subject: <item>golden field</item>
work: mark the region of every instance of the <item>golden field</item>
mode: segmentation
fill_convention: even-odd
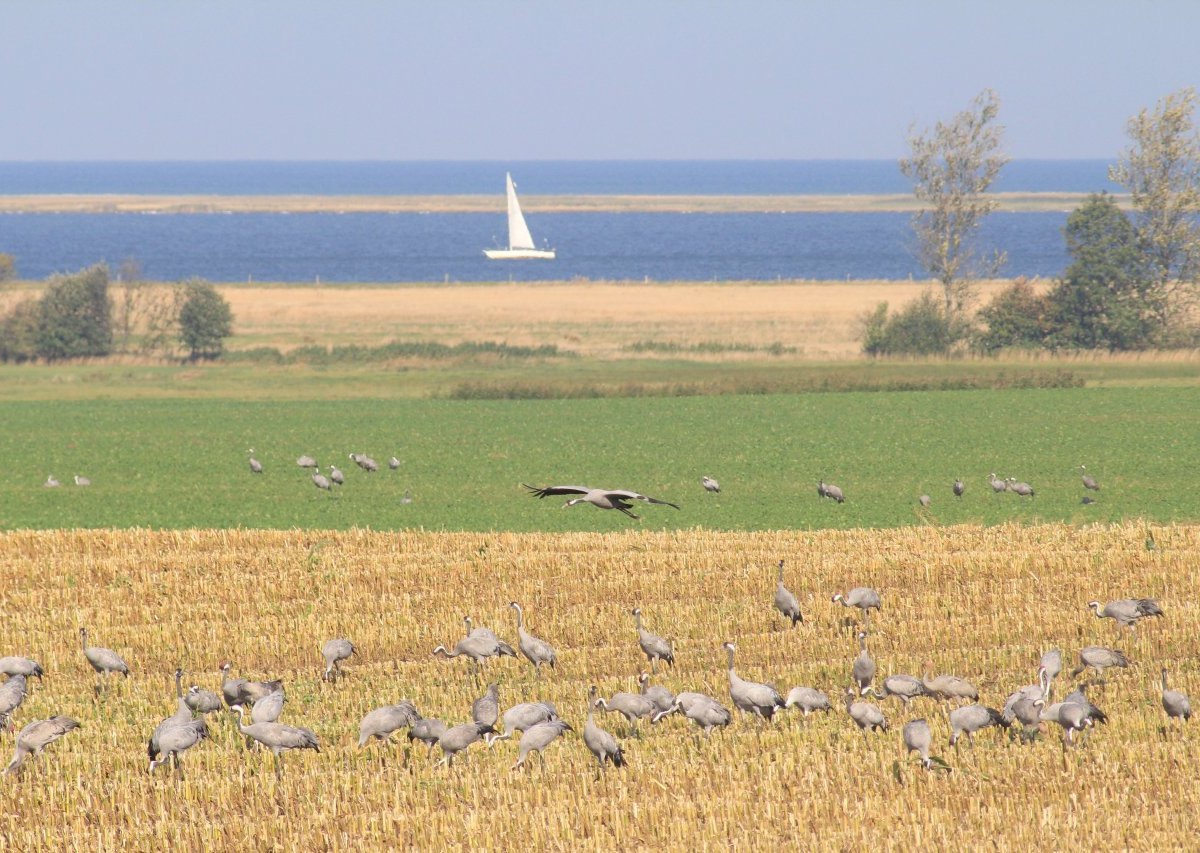
[[[1066,843],[1082,848],[1190,848],[1200,832],[1197,732],[1167,727],[1156,684],[1160,665],[1168,666],[1176,689],[1200,694],[1200,527],[1129,524],[1113,527],[1017,526],[766,533],[479,534],[231,531],[13,532],[0,535],[0,598],[5,612],[3,654],[31,654],[48,671],[16,713],[16,723],[66,713],[84,724],[0,784],[0,834],[9,849],[230,849],[493,848],[972,848],[1021,849]],[[922,698],[906,713],[894,698],[883,703],[893,730],[863,738],[842,711],[806,718],[789,711],[767,726],[741,719],[704,741],[679,717],[627,738],[616,714],[599,720],[622,739],[629,765],[596,780],[593,759],[576,735],[552,744],[542,766],[511,773],[517,744],[477,745],[451,768],[430,766],[423,747],[356,746],[358,719],[374,706],[410,698],[425,715],[463,722],[483,687],[464,662],[433,659],[432,647],[460,638],[464,614],[516,643],[509,601],[525,605],[528,629],[557,646],[560,666],[538,681],[523,659],[488,664],[504,705],[547,698],[581,731],[587,686],[630,691],[644,662],[628,610],[640,605],[649,629],[675,640],[677,665],[654,680],[674,690],[704,690],[729,704],[721,642],[737,640],[739,674],[786,688],[807,683],[837,697],[856,651],[853,613],[830,603],[832,593],[861,583],[876,586],[885,601],[872,626],[871,649],[881,673],[918,672],[925,660],[977,683],[984,703],[999,707],[1010,690],[1034,681],[1038,655],[1055,645],[1072,661],[1083,644],[1122,647],[1137,664],[1091,694],[1112,720],[1066,750],[1057,727],[1028,747],[989,729],[957,754],[947,747],[946,707]],[[221,659],[233,659],[241,676],[284,678],[289,698],[281,721],[314,729],[322,751],[287,754],[282,780],[276,782],[269,753],[245,751],[228,720],[213,720],[214,737],[185,755],[185,779],[146,772],[145,742],[156,723],[174,710],[170,673],[181,664],[188,682],[218,689]],[[80,626],[128,660],[134,673],[97,703],[77,635]],[[1088,612],[1087,600],[1153,596],[1167,614],[1131,633]],[[926,773],[902,754],[899,729],[917,715],[928,717],[951,773]],[[319,644],[334,635],[350,637],[360,649],[336,686],[320,682]],[[776,559],[805,611],[805,624],[787,630],[771,606]]]
[[[627,347],[641,341],[670,341],[686,345],[707,342],[766,346],[777,343],[796,348],[798,357],[816,359],[861,357],[861,317],[881,300],[900,307],[933,286],[929,282],[872,280],[848,282],[808,281],[648,284],[608,282],[498,283],[483,285],[352,287],[226,285],[219,288],[232,307],[237,327],[229,346],[357,343],[368,346],[394,340],[428,340],[449,343],[487,340],[527,346],[553,344],[585,356],[604,358],[628,356]],[[981,283],[981,299],[984,303],[1009,283],[1001,280]]]

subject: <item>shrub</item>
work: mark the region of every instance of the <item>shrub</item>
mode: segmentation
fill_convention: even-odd
[[[15,260],[12,254],[5,253],[0,253],[0,282],[5,282],[10,281],[16,278],[16,273]]]
[[[37,357],[37,344],[41,311],[39,301],[31,298],[18,303],[0,322],[0,360],[20,362],[32,360]]]
[[[945,355],[963,337],[963,329],[948,313],[943,302],[927,291],[894,315],[888,315],[887,303],[880,303],[874,311],[865,318],[863,340],[863,351],[871,355]]]
[[[200,280],[191,280],[185,284],[183,301],[179,314],[180,337],[192,360],[218,358],[223,350],[223,339],[231,335],[233,318],[230,306],[211,284]]]
[[[111,351],[113,338],[108,293],[109,274],[106,265],[99,264],[72,275],[55,277],[40,301],[37,341],[38,355],[49,360],[106,355]]]
[[[979,333],[976,339],[977,348],[989,354],[1005,348],[1027,348],[1043,346],[1049,329],[1050,304],[1045,296],[1037,294],[1028,280],[1022,277],[999,293],[978,315],[986,325],[986,329]]]

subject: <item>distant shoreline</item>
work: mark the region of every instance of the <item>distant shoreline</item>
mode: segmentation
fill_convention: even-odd
[[[190,194],[164,195],[117,194],[29,194],[0,196],[0,213],[69,213],[92,214],[119,213],[165,214],[290,213],[503,213],[505,201],[502,195],[219,195]],[[920,206],[910,194],[847,194],[837,195],[539,195],[522,196],[522,208],[528,213],[634,212],[653,213],[825,213],[914,212]],[[1069,192],[1013,192],[992,194],[1003,212],[1069,212],[1080,206],[1089,194]],[[1128,207],[1128,196],[1114,195],[1120,206]]]

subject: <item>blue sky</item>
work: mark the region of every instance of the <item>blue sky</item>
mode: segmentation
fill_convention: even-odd
[[[29,1],[0,4],[0,127],[0,160],[412,160],[894,158],[903,154],[909,125],[927,126],[962,109],[986,86],[1000,94],[1008,155],[1027,158],[1113,158],[1126,144],[1125,121],[1179,87],[1200,84],[1200,2],[1111,2],[1088,0],[1025,2],[569,2],[355,2],[247,0],[232,2]]]

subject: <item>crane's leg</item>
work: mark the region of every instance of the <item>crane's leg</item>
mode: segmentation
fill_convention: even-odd
[[[282,779],[282,759],[280,754],[276,753],[274,756],[275,774],[277,780]]]

